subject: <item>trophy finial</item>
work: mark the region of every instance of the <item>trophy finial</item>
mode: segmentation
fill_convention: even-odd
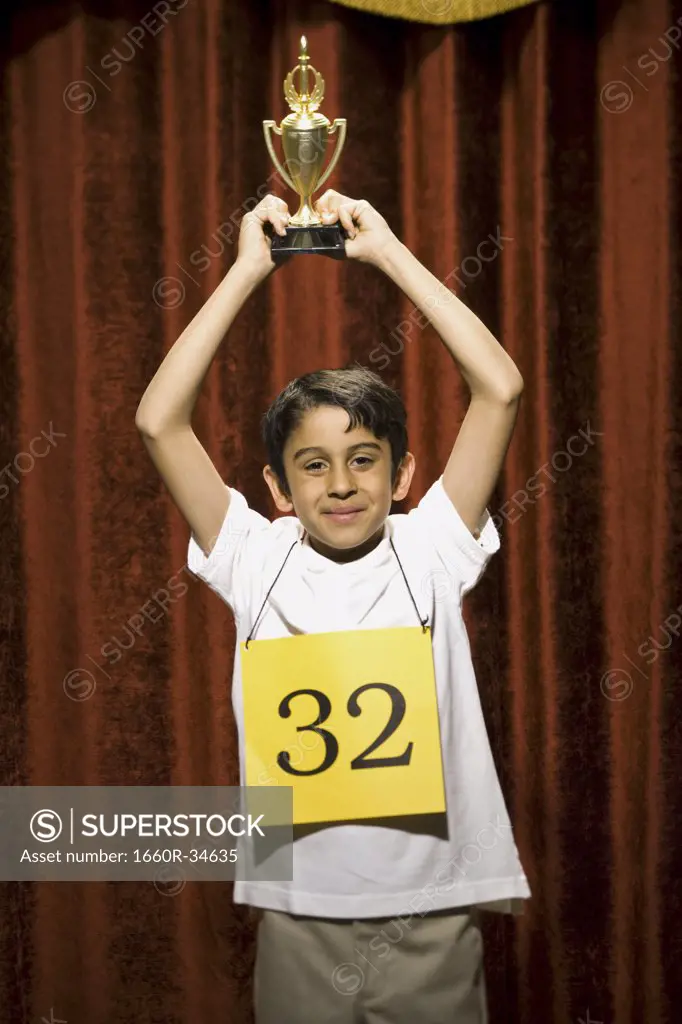
[[[310,63],[307,39],[304,34],[300,39],[301,51],[299,58],[299,63],[289,73],[284,82],[284,91],[285,97],[292,111],[300,117],[309,118],[317,111],[324,97],[325,85],[324,79]],[[297,72],[300,74],[300,89],[296,90],[294,83],[294,78]],[[309,85],[309,72],[314,77],[314,84],[311,92]]]

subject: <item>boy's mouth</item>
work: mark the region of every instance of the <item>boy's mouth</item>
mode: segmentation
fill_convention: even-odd
[[[333,521],[340,523],[349,523],[355,521],[364,511],[364,509],[356,509],[352,510],[339,512],[326,512],[325,515]]]

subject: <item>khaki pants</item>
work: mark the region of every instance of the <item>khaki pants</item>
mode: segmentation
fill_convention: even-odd
[[[479,912],[472,907],[459,907],[453,910],[431,912],[422,916],[363,919],[322,919],[264,909],[258,924],[254,986],[255,1024],[488,1024]]]

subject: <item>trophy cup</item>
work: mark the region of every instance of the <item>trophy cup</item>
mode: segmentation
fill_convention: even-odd
[[[311,196],[325,182],[336,166],[345,142],[347,119],[337,118],[332,124],[318,109],[324,97],[325,83],[318,71],[311,65],[307,50],[307,40],[303,35],[298,64],[287,76],[284,82],[284,94],[292,112],[284,118],[279,128],[273,120],[263,121],[264,136],[270,157],[287,185],[300,196],[299,210],[291,217],[284,237],[269,229],[272,242],[271,252],[273,260],[294,254],[321,254],[337,259],[345,258],[345,240],[347,236],[340,222],[326,226],[311,207]],[[325,171],[322,171],[328,138],[336,133],[338,128],[339,132],[333,154]],[[270,129],[282,137],[285,168],[281,165],[274,149]],[[300,92],[295,89],[294,76],[300,72]],[[315,77],[311,92],[309,78],[310,73]]]

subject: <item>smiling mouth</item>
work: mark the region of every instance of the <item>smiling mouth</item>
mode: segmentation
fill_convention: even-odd
[[[345,523],[353,521],[363,513],[364,509],[354,511],[334,513],[330,512],[324,513],[327,517],[336,522]]]

